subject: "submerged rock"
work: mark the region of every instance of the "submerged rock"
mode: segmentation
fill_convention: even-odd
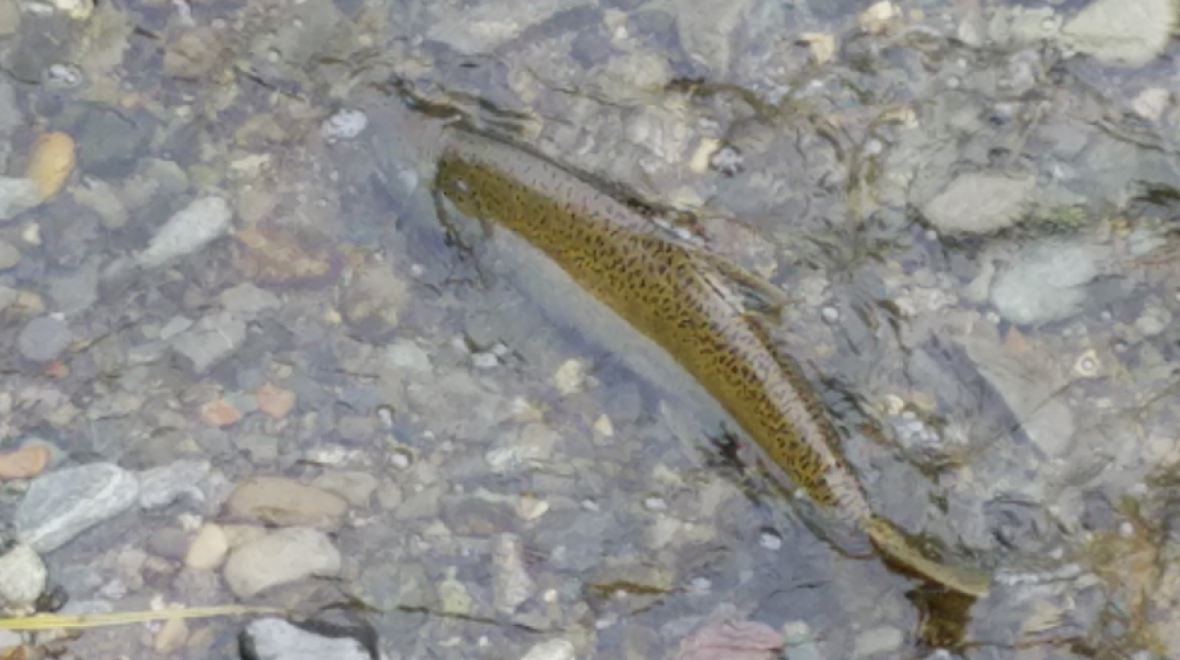
[[[15,520],[19,538],[39,552],[48,552],[61,547],[86,530],[129,509],[138,500],[139,484],[135,476],[114,464],[96,463],[52,472],[35,480],[17,509]]]
[[[922,210],[927,218],[939,231],[947,233],[991,233],[1009,226],[1020,219],[1021,215],[1027,210],[1032,194],[1036,187],[1036,178],[1032,175],[1011,176],[992,172],[973,172],[960,175],[939,195],[926,204]]]
[[[312,576],[335,577],[341,569],[343,559],[326,534],[317,530],[303,527],[293,527],[277,531],[240,547],[231,554],[225,564],[224,577],[235,594],[243,598],[248,598],[268,589]]]
[[[1109,248],[1104,246],[1063,242],[1059,240],[1049,240],[1026,246],[1017,256],[1012,266],[997,277],[991,291],[991,301],[1000,315],[1013,323],[1031,325],[1063,320],[1076,314],[1082,310],[1088,298],[1087,284],[1100,274],[1110,253]]]

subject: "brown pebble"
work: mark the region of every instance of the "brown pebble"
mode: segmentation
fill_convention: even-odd
[[[268,382],[261,386],[255,393],[255,397],[259,410],[275,419],[280,419],[289,414],[295,405],[296,397],[294,392],[276,386]]]
[[[44,446],[28,446],[0,455],[0,479],[27,479],[36,476],[42,472],[48,464],[51,458],[51,452]]]
[[[58,192],[68,178],[74,167],[76,161],[74,140],[67,134],[60,132],[52,132],[41,136],[34,144],[26,170],[26,176],[37,183],[43,201],[49,199]]]
[[[232,403],[227,400],[222,398],[218,398],[202,405],[200,411],[202,419],[208,424],[215,426],[222,427],[234,424],[242,419],[242,414]]]

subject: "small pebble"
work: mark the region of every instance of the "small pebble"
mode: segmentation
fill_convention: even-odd
[[[36,476],[42,472],[51,460],[51,453],[49,449],[43,446],[28,446],[13,451],[0,454],[0,479],[28,479]]]
[[[223,427],[234,424],[242,419],[242,414],[229,400],[222,398],[218,398],[203,404],[200,409],[200,413],[204,422],[212,426]]]
[[[292,527],[279,530],[237,549],[231,554],[224,567],[223,576],[235,594],[242,598],[250,598],[268,589],[312,576],[325,577],[336,577],[342,568],[342,557],[327,535],[317,530],[303,527]]]
[[[255,399],[259,410],[275,419],[281,419],[287,416],[295,406],[296,396],[294,392],[276,386],[268,382],[262,385],[255,393]]]
[[[363,111],[345,109],[337,112],[323,122],[321,126],[321,134],[327,139],[353,139],[362,133],[368,124],[368,117]]]
[[[221,526],[207,522],[198,531],[191,543],[184,559],[185,565],[191,568],[201,570],[210,570],[216,568],[222,564],[229,550],[229,540]]]
[[[836,324],[840,319],[840,313],[837,307],[831,306],[826,306],[821,309],[821,317],[824,322],[830,324]]]
[[[25,173],[26,178],[36,181],[42,201],[52,198],[60,189],[72,171],[76,162],[74,141],[67,133],[53,132],[41,136],[34,144]]]
[[[28,361],[41,363],[52,362],[62,354],[74,339],[74,335],[65,320],[54,315],[37,317],[30,321],[22,330],[18,337],[18,348],[22,356]]]
[[[542,642],[533,646],[520,660],[574,660],[575,656],[575,648],[573,644],[567,640],[561,639],[554,639]]]
[[[44,563],[35,550],[23,543],[15,543],[0,558],[0,608],[21,609],[29,607],[40,597],[46,587],[48,572]]]

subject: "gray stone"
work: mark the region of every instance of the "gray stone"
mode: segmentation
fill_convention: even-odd
[[[12,97],[12,87],[5,81],[0,83],[0,133],[5,140],[13,127],[5,125],[11,122],[19,122],[21,118],[20,112],[16,109],[15,102],[6,102],[5,96]],[[17,31],[20,23],[20,10],[16,0],[0,0],[0,36],[5,36],[13,34]]]
[[[538,0],[527,3],[521,3],[514,0],[487,0],[474,5],[458,2],[437,4],[437,19],[431,22],[427,30],[428,38],[448,44],[454,49],[466,54],[489,52],[511,41],[529,27],[545,22],[560,12],[587,5],[583,0]]]
[[[126,177],[133,173],[151,138],[154,120],[151,114],[146,112],[125,112],[100,103],[85,103],[71,107],[62,113],[61,121],[70,125],[70,132],[78,145],[78,166],[83,173],[110,179]]]
[[[224,567],[224,577],[235,594],[243,598],[249,598],[267,589],[313,576],[334,577],[341,571],[342,561],[340,554],[326,534],[314,529],[302,527],[293,527],[274,532],[262,538],[242,546],[231,554]]]
[[[1129,67],[1139,67],[1151,62],[1164,51],[1177,25],[1178,12],[1176,0],[1094,0],[1064,25],[1059,38],[1063,45],[1091,56],[1104,64]]]
[[[73,188],[72,193],[76,202],[93,210],[98,214],[104,227],[112,230],[122,228],[129,219],[129,212],[113,187],[109,184],[99,179],[86,177],[82,184]]]
[[[437,592],[424,567],[419,563],[397,563],[387,560],[366,566],[356,583],[361,599],[374,605],[379,609],[388,610],[399,607],[427,609],[437,607],[439,600]]]
[[[0,607],[11,609],[21,609],[31,606],[43,592],[46,586],[48,573],[46,566],[35,550],[23,543],[13,544],[0,558]]]
[[[193,327],[176,337],[172,343],[174,349],[190,361],[193,371],[198,374],[204,373],[212,366],[238,349],[246,339],[246,324],[229,313],[223,312],[204,317]]]
[[[197,251],[228,232],[233,215],[231,208],[225,199],[215,196],[210,196],[197,199],[171,217],[152,239],[148,247],[137,256],[138,265],[149,268],[159,266],[174,259]]]
[[[1036,177],[1031,175],[1013,176],[988,172],[973,172],[960,175],[940,194],[925,204],[922,210],[927,219],[942,233],[990,233],[1006,227],[1017,221],[1029,206],[1030,199],[1036,187]]]
[[[0,311],[3,311],[16,302],[19,297],[19,292],[16,290],[6,286],[0,285]]]
[[[1028,437],[1050,459],[1064,456],[1075,443],[1075,424],[1072,410],[1056,393],[1060,390],[1051,373],[1043,369],[1038,369],[1034,363],[1019,355],[1008,352],[996,342],[967,336],[960,341],[969,358],[995,391],[999,393],[1021,424]]]
[[[520,660],[574,660],[576,650],[572,642],[564,639],[551,639],[535,644]]]
[[[73,316],[90,308],[98,300],[98,278],[99,264],[97,260],[91,260],[74,271],[64,275],[56,276],[50,279],[48,293],[56,309],[66,316]]]
[[[18,347],[21,354],[25,359],[34,362],[49,362],[55,360],[70,344],[74,340],[74,336],[65,320],[56,316],[41,316],[30,321],[22,330],[18,337]]]
[[[52,472],[35,479],[16,511],[15,522],[19,538],[38,552],[48,552],[61,547],[86,530],[129,509],[137,501],[139,488],[136,477],[116,465],[108,463],[95,463]]]
[[[523,543],[518,536],[508,533],[502,533],[495,538],[492,551],[493,595],[494,606],[499,613],[511,614],[534,594],[536,586],[526,569],[523,553]]]
[[[823,660],[823,657],[816,643],[815,636],[806,622],[802,621],[793,621],[783,624],[782,634],[785,645],[783,652],[787,660]]]
[[[243,659],[248,660],[367,660],[374,660],[370,650],[356,637],[346,635],[336,636],[324,636],[311,632],[279,618],[269,617],[252,621],[243,632]]]
[[[281,305],[280,300],[274,293],[260,288],[249,282],[244,282],[224,291],[219,295],[222,306],[228,311],[244,318],[254,317],[264,311],[276,309]]]
[[[29,179],[0,176],[0,221],[10,220],[27,210],[39,204],[41,200],[40,190],[36,182]]]
[[[318,477],[311,483],[313,487],[336,494],[345,499],[353,506],[359,507],[367,506],[377,486],[377,478],[368,473],[356,471],[328,471]]]
[[[7,241],[0,239],[0,270],[5,270],[18,264],[21,259],[21,253],[16,247]]]
[[[211,464],[206,460],[181,459],[169,464],[145,470],[139,473],[139,505],[146,510],[167,506],[186,495],[198,503],[204,500],[204,495],[199,485],[211,471]]]
[[[413,341],[404,339],[394,341],[385,351],[385,363],[394,370],[423,374],[431,373],[432,369],[430,358],[428,353]]]
[[[1002,316],[1013,323],[1031,325],[1063,320],[1081,311],[1088,297],[1087,284],[1101,273],[1110,252],[1109,247],[1051,240],[1031,244],[1020,251],[1011,267],[999,274],[993,284],[990,301]]]
[[[888,626],[880,626],[861,633],[856,637],[853,656],[859,658],[882,654],[894,651],[902,645],[904,638],[902,631]]]

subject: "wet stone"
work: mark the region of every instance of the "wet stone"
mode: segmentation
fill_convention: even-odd
[[[223,573],[226,581],[237,596],[248,598],[268,589],[314,576],[323,577],[335,577],[341,569],[342,563],[341,555],[326,534],[314,529],[303,527],[293,527],[277,531],[234,550],[227,561]]]
[[[552,639],[534,645],[529,650],[520,660],[572,660],[576,657],[574,645],[567,640],[561,639]]]
[[[92,260],[70,273],[52,277],[49,282],[49,297],[53,302],[55,309],[67,316],[73,316],[90,308],[98,300],[98,275],[99,265],[97,260]]]
[[[997,276],[991,291],[991,302],[1005,319],[1017,324],[1032,325],[1063,320],[1081,312],[1088,297],[1086,285],[1102,272],[1103,261],[1109,254],[1107,249],[1096,245],[1076,244],[1051,240],[1031,244],[1020,251],[1011,267]]]
[[[71,191],[76,202],[91,209],[99,216],[104,227],[111,230],[119,229],[126,225],[130,217],[129,212],[115,190],[110,184],[98,179],[86,178],[82,184],[75,186]]]
[[[190,329],[177,336],[172,343],[174,350],[188,360],[194,373],[201,374],[205,373],[213,366],[242,346],[246,339],[246,326],[244,322],[228,313],[223,312],[204,317]]]
[[[204,497],[199,484],[211,471],[211,463],[203,460],[181,459],[167,465],[145,470],[139,473],[140,490],[139,495],[139,505],[146,510],[164,507],[183,497],[187,496],[198,502],[202,501]]]
[[[394,563],[387,560],[374,563],[364,569],[357,584],[361,592],[358,596],[380,609],[391,609],[397,607],[433,609],[438,603],[438,594],[424,567],[419,563]]]
[[[47,568],[37,552],[24,543],[12,543],[0,557],[0,608],[19,610],[30,607],[45,590],[48,574]]]
[[[297,625],[279,618],[269,617],[252,621],[242,632],[239,639],[242,660],[373,660],[378,658],[376,633],[368,624],[347,626],[333,625],[314,620]]]
[[[5,270],[14,266],[21,260],[21,254],[17,247],[6,241],[0,239],[0,270]]]
[[[281,305],[280,300],[275,294],[259,288],[252,283],[246,282],[233,287],[222,292],[220,298],[222,306],[228,311],[236,316],[247,318],[253,317],[265,311],[276,309]]]
[[[494,605],[497,611],[506,614],[511,614],[522,604],[534,595],[536,586],[526,568],[523,553],[523,544],[520,538],[513,534],[504,533],[497,536],[493,543],[492,558]]]
[[[180,528],[168,527],[153,531],[149,536],[146,543],[147,550],[156,556],[171,560],[179,560],[184,558],[190,543],[189,534]]]
[[[903,644],[904,636],[900,630],[892,627],[882,626],[863,632],[856,637],[854,648],[854,657],[859,658],[881,655],[897,650]]]
[[[228,509],[230,515],[242,519],[258,521],[278,525],[304,525],[330,529],[339,527],[348,509],[348,502],[339,496],[321,489],[304,485],[290,479],[275,477],[257,477],[240,484],[229,498]]]
[[[226,200],[215,195],[196,199],[169,219],[152,239],[147,248],[138,255],[137,261],[141,266],[150,268],[159,266],[172,260],[197,251],[228,232],[233,214]]]
[[[41,193],[37,183],[29,179],[0,176],[0,221],[11,220],[25,211],[39,204],[41,200]]]
[[[54,316],[42,316],[32,320],[24,327],[18,337],[18,348],[22,356],[27,360],[34,362],[49,362],[58,358],[66,349],[75,337],[64,319]]]
[[[1029,204],[1032,194],[1036,188],[1036,177],[1031,175],[1013,176],[998,173],[975,172],[962,175],[953,181],[946,190],[926,204],[922,210],[929,221],[940,231],[947,233],[991,233],[1004,228],[1019,220]]]
[[[64,545],[84,531],[129,509],[138,499],[139,484],[134,475],[113,464],[107,463],[95,463],[66,469],[47,474],[34,480],[17,509],[15,520],[19,538],[39,552],[49,552]]]
[[[194,569],[205,570],[216,568],[222,564],[230,548],[230,540],[221,526],[211,523],[207,523],[200,528],[183,555],[186,566]]]
[[[354,471],[329,471],[314,479],[311,486],[340,496],[347,500],[352,506],[359,507],[367,506],[377,486],[377,479],[372,475],[364,472]]]
[[[132,174],[150,139],[154,129],[150,115],[146,113],[136,113],[134,118],[113,108],[94,103],[73,107],[63,117],[63,123],[67,124],[78,145],[78,164],[84,172],[106,179],[118,179]]]

